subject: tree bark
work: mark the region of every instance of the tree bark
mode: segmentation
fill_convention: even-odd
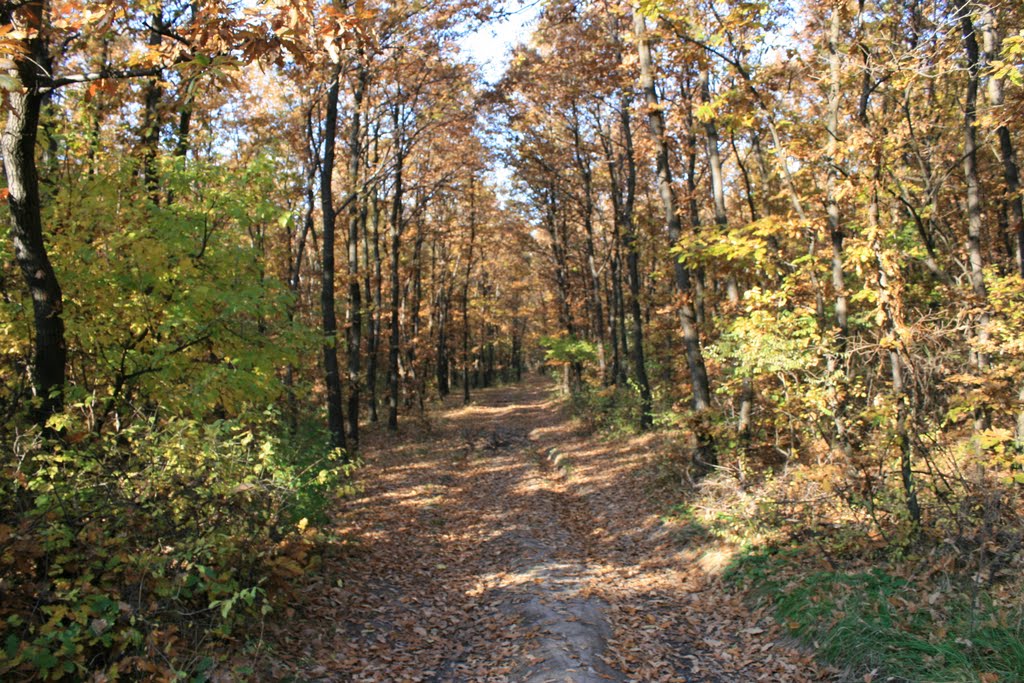
[[[833,426],[835,443],[846,456],[852,455],[846,423],[846,361],[849,332],[847,295],[845,289],[844,257],[843,252],[845,235],[841,219],[837,193],[839,170],[837,156],[839,149],[839,118],[841,83],[841,55],[839,49],[841,30],[841,9],[834,5],[830,18],[828,38],[829,70],[829,83],[826,125],[827,136],[826,155],[827,170],[826,193],[826,213],[831,245],[831,271],[835,302],[835,335],[834,348],[826,355],[830,409],[833,416]]]
[[[624,146],[625,184],[619,221],[623,229],[623,246],[626,252],[627,285],[630,292],[631,341],[630,350],[634,377],[640,396],[640,429],[645,430],[653,426],[653,398],[646,366],[643,329],[644,325],[640,302],[641,287],[639,261],[640,257],[635,221],[635,206],[637,182],[637,168],[635,156],[630,109],[632,102],[624,97],[619,114],[619,123]]]
[[[964,5],[960,19],[967,61],[968,75],[964,116],[964,155],[963,162],[965,179],[968,220],[967,248],[969,260],[971,289],[982,311],[978,317],[976,329],[978,344],[976,360],[979,371],[985,371],[988,365],[989,315],[987,311],[987,291],[984,275],[984,263],[982,243],[982,211],[979,179],[978,175],[976,127],[977,121],[977,102],[980,78],[979,48],[972,19],[970,15],[969,4]]]
[[[900,470],[906,508],[915,534],[920,527],[921,513],[913,470],[913,448],[910,431],[910,401],[907,393],[904,372],[913,366],[902,335],[905,324],[903,313],[902,290],[891,254],[883,247],[879,219],[878,187],[881,177],[881,162],[876,158],[876,169],[870,190],[868,213],[868,229],[871,239],[872,250],[876,258],[879,305],[884,317],[890,365],[891,388],[896,407],[896,438],[900,451]]]
[[[996,132],[999,143],[999,156],[1003,171],[1006,194],[1008,232],[1012,240],[1013,256],[1017,272],[1024,278],[1024,200],[1021,195],[1020,175],[1011,133],[1005,120],[1007,115],[1003,111],[1005,104],[1004,84],[1003,79],[992,76],[988,82],[988,100],[999,121]],[[985,56],[988,63],[998,59],[1001,46],[995,12],[991,6],[986,5],[981,8],[981,23]]]
[[[14,11],[8,2],[0,12],[0,24],[16,26],[31,33],[24,42],[27,53],[15,56],[15,65],[7,74],[19,85],[6,91],[8,108],[6,125],[2,137],[2,149],[12,223],[10,233],[14,255],[32,300],[34,325],[33,383],[40,402],[35,418],[44,425],[49,417],[62,409],[67,357],[64,329],[62,291],[47,252],[43,235],[39,181],[35,151],[45,88],[49,83],[50,62],[43,24],[43,1],[25,3]]]
[[[159,178],[157,165],[160,137],[160,105],[163,95],[162,74],[158,71],[154,76],[146,80],[143,90],[143,110],[141,118],[142,169],[144,182],[151,199],[155,203],[159,203]],[[162,40],[160,32],[163,28],[163,2],[157,4],[156,10],[149,18],[153,25],[147,43],[150,48],[159,46]]]
[[[367,372],[369,420],[375,424],[378,420],[378,368],[381,339],[381,319],[383,299],[382,294],[383,281],[382,272],[382,261],[380,247],[380,227],[381,209],[376,188],[367,202],[372,214],[369,222],[372,227],[372,288],[373,306],[370,316]],[[373,167],[379,162],[377,133],[375,129],[373,149]]]
[[[703,422],[711,408],[710,384],[705,365],[692,298],[691,275],[688,269],[676,260],[674,264],[674,279],[679,298],[679,315],[690,373],[693,396],[693,407],[697,417],[696,435],[698,444],[694,457],[694,465],[697,473],[705,473],[717,465],[714,440]],[[658,189],[664,212],[671,244],[677,244],[681,236],[680,220],[676,209],[662,109],[656,89],[650,45],[643,16],[638,10],[634,10],[635,31],[639,56],[642,88],[645,94],[648,121],[656,152],[657,160]]]
[[[362,327],[363,308],[359,278],[359,245],[361,221],[362,203],[354,200],[350,202],[349,212],[347,249],[348,259],[348,324],[346,333],[348,370],[348,439],[353,449],[358,446],[362,375],[361,377]],[[348,175],[349,191],[353,199],[360,193],[360,172],[363,157],[361,149],[362,127],[362,105],[368,81],[367,67],[360,63],[353,93],[353,109],[349,140],[350,153]]]
[[[392,106],[392,116],[395,134],[395,171],[390,230],[390,291],[391,299],[388,368],[389,402],[388,429],[394,431],[398,428],[400,331],[399,308],[401,292],[400,275],[400,242],[403,224],[403,178],[405,155],[405,144],[401,105],[397,103]]]
[[[462,366],[463,404],[469,404],[471,400],[470,383],[470,349],[469,342],[470,336],[469,313],[469,297],[470,281],[473,263],[473,253],[476,234],[476,209],[475,178],[471,177],[469,186],[470,190],[470,207],[469,226],[470,232],[461,306],[463,328],[462,343]]]
[[[719,230],[728,231],[728,218],[725,199],[723,170],[719,146],[720,140],[715,115],[709,115],[704,122],[705,137],[711,181],[712,197],[716,224]],[[740,299],[739,288],[735,274],[730,272],[726,278],[727,299],[732,306],[738,306]],[[701,86],[702,98],[706,104],[711,105],[710,79],[710,65],[703,69],[701,77]]]
[[[609,383],[605,353],[604,313],[601,297],[600,277],[595,253],[593,220],[594,212],[594,192],[593,173],[590,155],[584,148],[577,106],[573,103],[572,109],[573,119],[571,129],[573,137],[573,149],[574,159],[583,187],[583,219],[586,255],[589,277],[591,305],[593,312],[595,340],[597,345],[599,369],[603,385]]]
[[[328,419],[328,427],[334,448],[346,449],[345,423],[342,404],[342,390],[337,349],[337,321],[335,307],[335,249],[336,211],[333,198],[333,175],[335,159],[341,67],[339,63],[332,69],[330,85],[328,89],[324,130],[324,149],[320,178],[321,208],[323,225],[322,234],[321,310],[324,340],[323,353]]]

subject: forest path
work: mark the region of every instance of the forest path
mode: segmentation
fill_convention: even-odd
[[[398,436],[373,433],[364,446],[363,492],[340,511],[343,535],[358,539],[356,550],[328,563],[321,582],[306,587],[288,617],[271,626],[278,650],[267,674],[277,679],[328,681],[524,681],[528,682],[825,680],[826,675],[806,656],[776,641],[776,629],[715,585],[716,548],[679,549],[680,542],[664,529],[636,477],[642,457],[582,432],[551,393],[551,383],[534,378],[521,385],[474,392],[474,403],[464,407],[452,401],[418,425],[407,425]]]

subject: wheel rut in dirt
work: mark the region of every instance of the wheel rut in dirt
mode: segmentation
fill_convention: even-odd
[[[598,683],[604,681],[706,681],[759,680],[756,672],[774,676],[760,680],[818,680],[808,660],[756,635],[766,631],[735,600],[707,605],[703,573],[683,564],[654,529],[627,474],[615,470],[617,453],[594,450],[594,440],[581,434],[543,381],[478,393],[475,404],[449,407],[395,438],[378,432],[365,448],[364,493],[345,503],[338,532],[357,540],[356,549],[329,563],[320,584],[308,586],[290,618],[278,625],[278,635],[295,646],[291,658],[269,674],[323,681],[501,681]],[[554,465],[551,454],[570,457]]]

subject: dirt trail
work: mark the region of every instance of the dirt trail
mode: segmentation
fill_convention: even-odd
[[[636,477],[644,459],[643,450],[584,436],[551,396],[549,383],[536,380],[521,386],[481,391],[469,407],[450,406],[396,438],[378,434],[365,446],[364,492],[339,513],[345,535],[359,540],[355,550],[328,564],[321,581],[307,587],[287,618],[272,625],[278,649],[266,675],[294,680],[343,681],[524,681],[528,682],[828,680],[809,658],[776,640],[776,628],[718,589],[710,563],[715,549],[685,549],[662,528]]]

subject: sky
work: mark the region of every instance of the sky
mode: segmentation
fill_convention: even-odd
[[[539,15],[545,0],[507,0],[499,4],[506,16],[502,19],[494,21],[467,35],[461,39],[460,45],[465,54],[481,67],[481,76],[487,84],[495,84],[502,76],[508,64],[513,47],[527,40]],[[511,169],[499,161],[491,169],[491,179],[495,186],[502,201],[507,201],[512,193]]]
[[[500,3],[500,7],[508,16],[502,20],[493,22],[466,36],[460,42],[462,49],[476,62],[481,65],[481,72],[484,79],[492,84],[499,80],[509,60],[511,49],[516,45],[526,40],[541,9],[544,0],[513,0]]]

